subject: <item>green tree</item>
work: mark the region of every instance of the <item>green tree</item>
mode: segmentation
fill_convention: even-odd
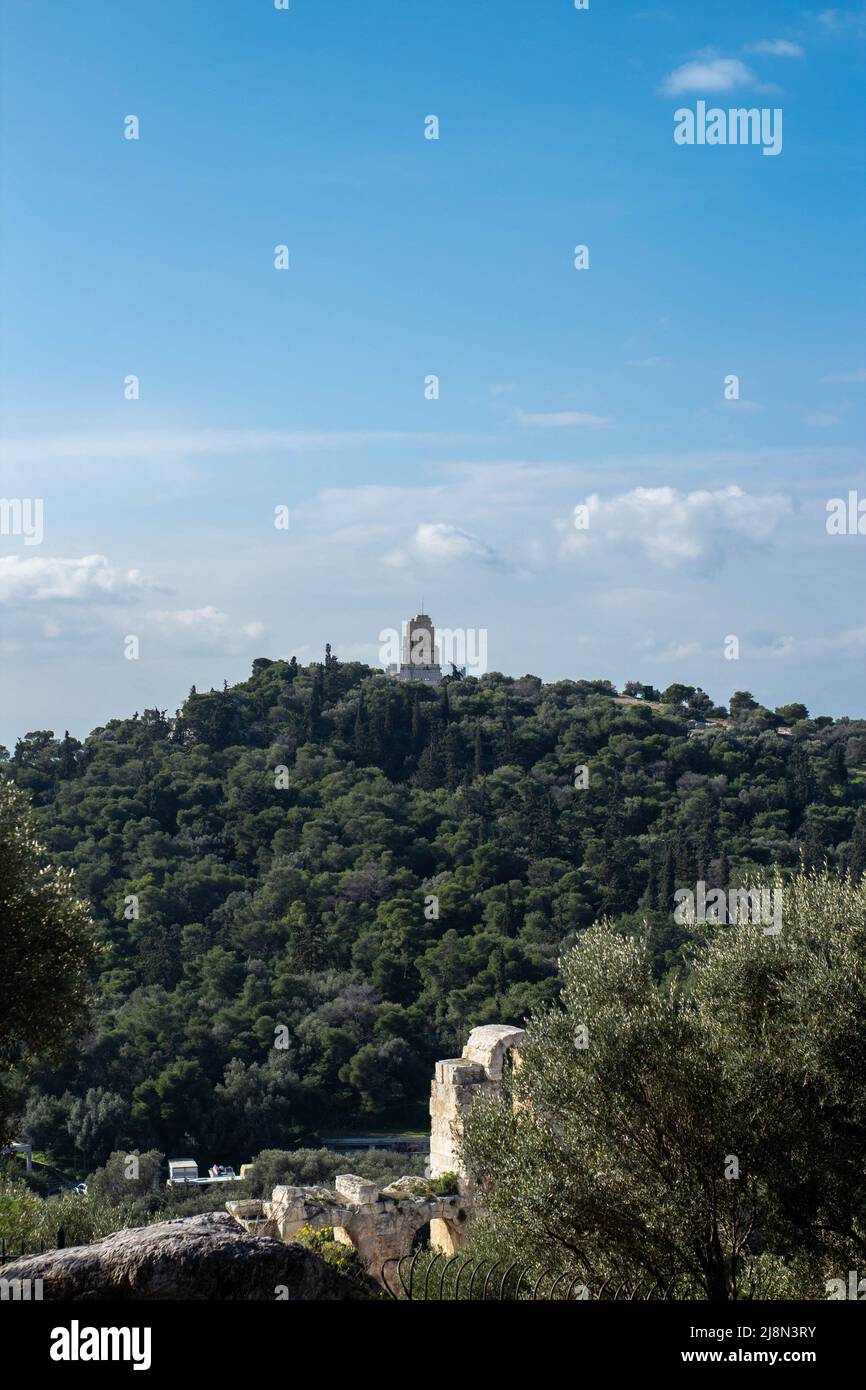
[[[855,819],[854,828],[848,852],[848,867],[855,882],[860,882],[866,875],[866,807],[861,807]]]
[[[596,925],[564,960],[562,1003],[534,1019],[509,1088],[499,1100],[478,1102],[467,1120],[463,1156],[484,1190],[488,1226],[500,1248],[520,1257],[579,1271],[592,1286],[609,1277],[666,1284],[678,1279],[681,1294],[724,1300],[747,1293],[756,1255],[768,1252],[781,1259],[802,1296],[819,1296],[824,1277],[855,1266],[866,1256],[866,1192],[861,1178],[866,1131],[866,887],[811,874],[785,886],[783,932],[772,936],[759,925],[716,928],[698,952],[689,993],[655,982],[646,940],[621,937],[609,923]]]
[[[156,1192],[160,1185],[165,1163],[165,1155],[155,1150],[140,1153],[136,1150],[112,1152],[103,1166],[90,1174],[87,1181],[89,1198],[114,1203],[121,1203]]]
[[[9,1138],[19,1101],[13,1070],[25,1069],[36,1061],[61,1060],[71,1037],[83,1029],[89,1017],[90,973],[97,957],[94,931],[86,906],[73,894],[71,873],[50,868],[35,836],[33,821],[24,795],[0,777],[0,941],[2,945],[2,968],[0,972],[0,1137]]]

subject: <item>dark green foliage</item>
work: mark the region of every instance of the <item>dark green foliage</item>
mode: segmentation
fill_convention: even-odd
[[[825,1279],[862,1267],[866,1252],[866,1194],[863,1181],[866,1121],[866,885],[827,875],[797,875],[776,889],[784,895],[784,928],[776,937],[753,923],[716,928],[696,954],[687,992],[655,981],[650,944],[642,934],[627,939],[605,922],[593,927],[564,959],[562,1004],[533,1018],[507,1091],[472,1108],[465,1129],[464,1159],[483,1189],[487,1240],[501,1257],[579,1271],[595,1295],[605,1280],[644,1281],[660,1290],[678,1280],[681,1298],[822,1297]]]
[[[87,1021],[91,970],[96,956],[93,927],[84,904],[74,896],[70,872],[49,867],[37,839],[27,800],[19,789],[0,776],[0,1048],[0,1140],[11,1138],[18,1101],[17,1078],[40,1059],[59,1061],[71,1036],[81,1031]],[[56,746],[59,769],[63,768],[65,742]]]
[[[792,737],[774,732],[781,720],[742,692],[727,723],[694,687],[668,687],[664,707],[617,703],[609,681],[562,681],[546,687],[534,676],[451,680],[440,689],[401,684],[329,654],[323,666],[258,658],[246,683],[190,696],[174,719],[154,709],[96,730],[83,743],[42,731],[25,736],[4,768],[32,798],[53,861],[76,872],[76,889],[90,899],[104,948],[97,1019],[76,1065],[42,1070],[27,1110],[29,1131],[80,1172],[126,1146],[238,1163],[260,1149],[305,1143],[324,1127],[426,1126],[426,1099],[434,1060],[459,1054],[471,1026],[497,1021],[519,1022],[558,994],[558,959],[601,914],[615,916],[628,934],[648,920],[656,975],[680,972],[688,937],[673,921],[671,898],[677,886],[744,882],[761,865],[794,871],[801,858],[864,870],[866,722],[799,720]],[[590,769],[586,790],[574,785],[579,764]]]

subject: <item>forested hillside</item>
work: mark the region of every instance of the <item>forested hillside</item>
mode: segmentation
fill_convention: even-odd
[[[469,1027],[491,1021],[521,1022],[532,1008],[558,994],[557,960],[579,932],[606,913],[630,930],[649,920],[659,973],[682,967],[689,943],[670,912],[676,885],[748,883],[761,866],[829,863],[860,876],[866,869],[866,721],[807,719],[802,705],[769,712],[741,691],[726,712],[689,687],[669,687],[660,706],[619,703],[609,682],[565,681],[545,686],[535,677],[449,680],[437,689],[397,683],[359,664],[341,664],[328,653],[322,666],[259,659],[242,685],[190,696],[174,719],[155,709],[95,730],[84,743],[38,731],[20,741],[4,768],[31,796],[51,859],[75,870],[77,893],[89,898],[104,946],[94,1029],[65,1070],[40,1073],[24,1126],[36,1143],[86,1170],[119,1148],[182,1150],[238,1161],[269,1146],[286,1148],[326,1127],[423,1118],[433,1060],[460,1052]]]

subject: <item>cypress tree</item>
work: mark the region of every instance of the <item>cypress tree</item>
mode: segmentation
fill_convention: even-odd
[[[362,695],[359,701],[354,727],[354,746],[356,757],[363,762],[368,757],[370,749],[369,728],[367,713]]]
[[[730,864],[726,850],[722,849],[721,855],[719,861],[719,882],[718,886],[723,889],[727,889],[730,884],[731,869]]]
[[[668,911],[672,909],[673,899],[676,883],[675,858],[672,845],[669,841],[666,846],[659,879],[659,886],[657,903],[659,910]]]
[[[855,882],[859,883],[866,873],[866,807],[861,807],[857,814],[847,857],[849,870]]]
[[[505,695],[504,714],[503,718],[504,730],[504,736],[503,743],[506,762],[510,762],[513,750],[513,731],[509,693],[506,689]]]

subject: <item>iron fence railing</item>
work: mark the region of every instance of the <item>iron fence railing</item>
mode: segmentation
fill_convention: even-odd
[[[54,1243],[36,1242],[22,1242],[16,1243],[0,1237],[0,1266],[31,1255],[44,1254],[53,1250],[65,1248],[65,1230],[61,1227],[57,1231]]]
[[[677,1298],[677,1280],[665,1285],[655,1279],[635,1282],[613,1277],[594,1287],[588,1286],[583,1275],[502,1259],[495,1261],[461,1255],[434,1254],[423,1249],[404,1257],[386,1260],[381,1272],[381,1281],[388,1295],[394,1300],[423,1301],[581,1301],[589,1300],[622,1301],[665,1301]]]

